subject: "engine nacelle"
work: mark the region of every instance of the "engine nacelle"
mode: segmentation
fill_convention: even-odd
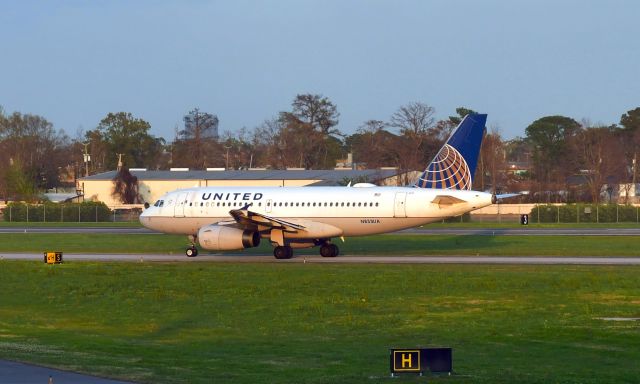
[[[201,228],[198,232],[198,242],[203,249],[210,250],[226,251],[231,250],[238,250],[258,246],[260,242],[260,233],[250,230],[245,230],[237,228],[217,225],[209,225]]]

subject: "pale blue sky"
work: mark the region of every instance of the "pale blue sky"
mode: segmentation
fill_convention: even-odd
[[[6,111],[40,114],[73,136],[79,127],[92,130],[108,112],[127,111],[152,123],[152,133],[170,139],[185,113],[194,107],[219,115],[221,131],[253,127],[287,109],[297,93],[320,93],[332,99],[341,114],[339,129],[351,134],[367,119],[386,120],[400,105],[420,100],[436,108],[437,118],[445,118],[461,105],[489,114],[488,126],[498,126],[504,137],[524,136],[525,126],[544,115],[561,114],[598,123],[618,123],[621,114],[640,105],[640,0],[586,1],[451,0],[447,1],[347,1],[158,1],[0,1],[0,103]]]

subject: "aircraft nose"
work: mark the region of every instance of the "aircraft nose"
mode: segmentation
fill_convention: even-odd
[[[139,222],[145,227],[150,229],[154,229],[151,226],[151,221],[150,208],[143,210],[139,217]]]

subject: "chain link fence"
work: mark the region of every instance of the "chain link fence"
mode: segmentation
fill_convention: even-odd
[[[143,209],[141,205],[125,205],[109,207],[103,203],[89,202],[84,203],[65,203],[57,204],[53,203],[37,204],[11,203],[0,210],[0,220],[7,222],[49,222],[53,223],[72,222],[81,223],[96,222],[137,222]]]

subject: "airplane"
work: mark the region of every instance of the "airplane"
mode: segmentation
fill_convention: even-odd
[[[150,229],[166,233],[188,235],[190,244],[185,253],[190,257],[198,256],[197,244],[203,249],[213,251],[232,251],[258,246],[263,238],[274,246],[273,254],[276,259],[288,259],[293,257],[293,249],[318,247],[322,257],[337,257],[340,249],[331,239],[387,233],[414,227],[455,216],[493,204],[498,200],[494,194],[471,190],[479,152],[485,129],[487,114],[468,114],[459,124],[432,161],[413,185],[396,187],[359,183],[354,185],[333,187],[198,187],[172,191],[162,196],[151,206],[144,210],[140,217],[141,224]]]

